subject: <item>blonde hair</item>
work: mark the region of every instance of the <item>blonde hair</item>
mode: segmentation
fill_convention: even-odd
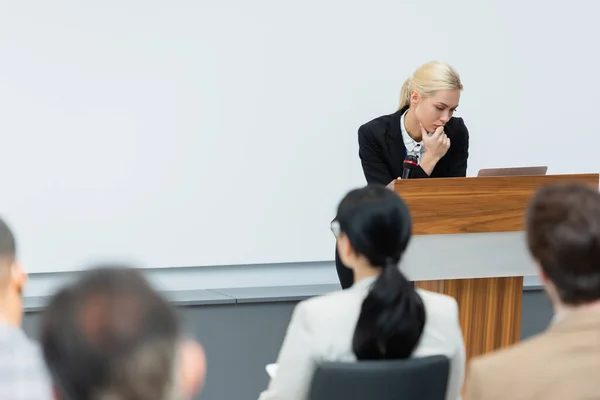
[[[440,90],[462,90],[463,86],[457,71],[448,64],[438,61],[433,61],[420,66],[404,83],[401,89],[400,110],[410,104],[410,98],[412,90],[417,91],[422,97],[428,97],[433,95]]]

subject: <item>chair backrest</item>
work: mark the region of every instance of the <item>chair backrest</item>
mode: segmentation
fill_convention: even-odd
[[[445,400],[449,373],[449,359],[444,356],[431,356],[420,358],[413,358],[402,360],[345,362],[325,363],[318,367],[313,377],[309,399],[316,400]]]

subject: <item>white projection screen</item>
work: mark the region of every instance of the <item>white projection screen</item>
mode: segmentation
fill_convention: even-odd
[[[105,260],[133,261],[144,267],[244,265],[333,260],[334,242],[328,227],[338,202],[347,190],[365,184],[358,157],[357,128],[370,119],[397,110],[400,86],[418,65],[434,59],[448,61],[460,71],[465,87],[458,113],[464,118],[471,135],[470,176],[485,167],[549,165],[549,173],[599,172],[597,110],[600,85],[600,56],[591,42],[600,36],[600,27],[595,21],[600,5],[592,1],[550,2],[539,1],[413,0],[198,1],[112,0],[88,2],[66,0],[42,1],[3,1],[0,6],[0,213],[18,234],[20,253],[30,272],[72,271]]]

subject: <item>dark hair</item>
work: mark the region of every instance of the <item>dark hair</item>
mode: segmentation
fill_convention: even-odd
[[[411,217],[408,208],[402,199],[390,190],[378,185],[371,185],[361,189],[354,190],[347,194],[339,205],[336,220],[342,233],[346,235],[354,250],[368,259],[371,265],[384,268],[374,283],[363,303],[353,337],[353,350],[358,360],[391,359],[409,358],[418,343],[424,327],[426,316],[422,300],[411,284],[400,271],[398,265],[409,242],[412,231]]]
[[[562,302],[571,306],[600,300],[600,194],[597,189],[577,184],[560,184],[541,188],[534,196],[529,206],[526,219],[527,240],[530,252],[539,263],[544,272],[554,285]]]
[[[79,281],[59,291],[51,300],[43,316],[41,336],[44,357],[57,389],[64,400],[87,400],[99,398],[124,399],[142,398],[147,399],[167,399],[166,393],[171,390],[179,335],[179,323],[174,311],[162,297],[150,287],[138,270],[122,267],[102,267],[85,272]]]
[[[16,244],[14,236],[11,230],[4,220],[0,219],[0,258],[14,259],[16,255]]]

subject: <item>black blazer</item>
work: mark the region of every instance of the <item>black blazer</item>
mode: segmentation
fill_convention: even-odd
[[[400,121],[402,114],[409,108],[407,106],[392,114],[379,117],[361,126],[358,131],[359,145],[359,154],[365,178],[369,184],[381,184],[386,185],[403,174],[403,162],[406,156],[406,149],[401,132]],[[444,131],[451,141],[450,149],[437,163],[429,177],[420,166],[415,169],[413,178],[425,178],[462,177],[466,176],[469,143],[469,134],[462,118],[454,117],[444,126]]]

